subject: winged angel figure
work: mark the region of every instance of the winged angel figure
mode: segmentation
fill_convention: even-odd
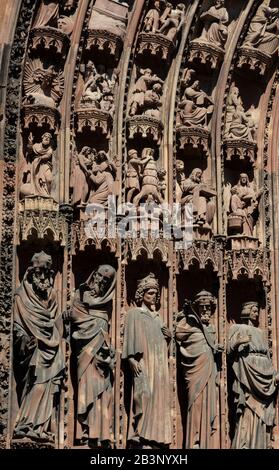
[[[56,72],[55,67],[52,65],[47,68],[44,68],[42,62],[38,59],[33,60],[27,59],[25,67],[24,79],[23,82],[25,95],[23,103],[30,104],[42,105],[50,107],[57,107],[63,95],[64,83],[63,71]]]

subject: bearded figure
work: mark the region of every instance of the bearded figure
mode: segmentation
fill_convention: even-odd
[[[14,356],[15,362],[14,366],[19,402],[19,407],[14,434],[14,438],[28,438],[40,441],[54,441],[54,425],[52,417],[58,402],[57,397],[60,391],[64,368],[64,360],[62,348],[63,324],[61,314],[58,310],[57,295],[53,287],[54,275],[52,268],[52,258],[43,252],[33,255],[32,266],[27,269],[22,282],[15,294],[14,305]]]
[[[85,283],[80,285],[76,292],[72,312],[73,339],[77,358],[78,391],[77,404],[77,414],[78,418],[77,429],[77,438],[83,444],[89,444],[95,447],[109,447],[111,442],[112,396],[113,372],[115,361],[115,352],[111,345],[109,334],[109,326],[112,310],[112,302],[116,280],[116,271],[111,265],[101,265],[93,272]]]

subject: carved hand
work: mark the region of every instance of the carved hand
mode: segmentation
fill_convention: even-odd
[[[163,334],[166,339],[170,339],[172,335],[171,336],[171,331],[169,329],[166,325],[163,325],[161,329],[161,330]]]
[[[134,375],[134,376],[138,377],[141,374],[142,370],[140,363],[134,358],[129,358],[129,363]]]
[[[279,372],[277,372],[275,376],[275,382],[278,387],[279,384]]]

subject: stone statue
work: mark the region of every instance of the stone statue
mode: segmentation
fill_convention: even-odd
[[[133,198],[135,194],[140,192],[140,176],[142,164],[142,160],[138,155],[138,151],[134,149],[128,151],[128,159],[126,171],[126,188],[128,192],[127,195],[127,202],[132,202]]]
[[[151,69],[140,69],[140,76],[132,88],[132,94],[130,104],[130,116],[139,115],[143,113],[145,109],[145,99],[147,90],[152,90],[153,85],[158,84],[163,85],[163,81],[157,75],[152,73]]]
[[[217,448],[218,443],[216,439],[217,398],[218,394],[217,381],[218,376],[217,365],[220,359],[219,355],[225,348],[215,343],[215,329],[211,322],[211,318],[214,313],[216,305],[216,300],[211,293],[203,290],[197,294],[194,303],[186,302],[185,307],[185,311],[179,315],[179,320],[176,327],[175,337],[178,344],[181,356],[181,360],[187,392],[186,446],[187,449],[200,448],[204,449]]]
[[[201,14],[200,18],[204,25],[201,36],[193,41],[201,42],[205,42],[216,46],[220,48],[224,48],[227,40],[228,34],[228,26],[229,18],[227,10],[224,6],[224,0],[215,0],[213,6],[209,8],[209,10]]]
[[[279,8],[271,8],[266,5],[261,5],[258,10],[255,16],[252,20],[246,37],[243,46],[248,47],[255,48],[262,52],[266,53],[270,55],[274,54],[278,50],[279,42]]]
[[[147,90],[144,95],[144,102],[143,106],[145,110],[144,110],[143,114],[147,116],[153,117],[157,119],[160,119],[160,107],[162,106],[161,99],[163,90],[162,89],[162,85],[159,83],[155,83],[152,88],[152,90]]]
[[[66,34],[71,34],[73,30],[74,24],[73,18],[74,18],[73,12],[74,13],[76,8],[77,0],[65,0],[61,1],[55,0],[42,0],[41,4],[34,22],[33,27],[36,28],[40,28],[48,26],[60,29],[60,30]]]
[[[164,0],[155,0],[153,8],[150,9],[147,13],[144,19],[143,31],[147,33],[151,33],[155,34],[159,30],[160,22],[160,18],[163,12],[161,7],[165,6],[166,1]]]
[[[241,324],[233,324],[230,328],[228,342],[228,352],[231,362],[234,374],[233,392],[234,392],[236,407],[236,427],[232,444],[232,448],[241,449],[266,449],[272,447],[272,432],[275,422],[275,407],[276,391],[279,381],[279,374],[274,369],[269,354],[268,346],[265,334],[258,326],[259,309],[257,302],[247,302],[242,305],[241,318]]]
[[[135,446],[147,447],[155,444],[165,446],[171,444],[171,423],[169,393],[170,381],[168,367],[168,348],[167,344],[171,337],[171,333],[163,323],[156,308],[159,301],[159,284],[154,274],[151,274],[138,282],[135,298],[136,307],[130,309],[127,314],[124,336],[124,341],[122,358],[128,360],[133,376],[133,396],[130,415],[128,438]]]
[[[81,107],[91,107],[102,110],[108,112],[113,113],[114,109],[114,93],[116,85],[117,78],[115,73],[111,72],[111,78],[103,66],[99,66],[97,71],[97,69],[92,61],[89,61],[87,65],[86,70],[85,82],[83,91],[81,99]]]
[[[160,29],[157,31],[161,34],[164,34],[167,38],[174,42],[176,39],[177,35],[181,29],[183,22],[185,14],[185,4],[181,3],[174,7],[171,3],[167,3],[166,9],[160,19],[161,25]]]
[[[241,97],[239,95],[239,90],[236,86],[232,86],[228,99],[227,104],[226,120],[224,136],[226,139],[237,140],[239,139],[246,140],[253,142],[255,141],[255,136],[257,125],[253,116],[255,109],[253,105],[248,111],[245,111],[243,105]]]
[[[116,271],[111,265],[100,265],[90,276],[87,281],[76,290],[71,316],[72,324],[72,335],[76,349],[77,359],[78,392],[77,403],[78,426],[77,431],[77,437],[84,444],[89,443],[95,446],[109,446],[111,441],[112,397],[113,371],[115,364],[115,352],[111,345],[109,334],[109,327],[112,311],[112,302],[116,280]]]
[[[183,206],[190,203],[193,204],[193,216],[194,218],[193,223],[206,228],[209,228],[213,220],[215,212],[215,203],[212,198],[216,196],[216,192],[203,183],[203,173],[201,169],[197,168],[193,170],[188,178],[185,178],[184,169],[184,163],[180,160],[177,161],[177,188],[179,193],[178,202]]]
[[[200,127],[207,128],[208,121],[208,117],[213,111],[213,101],[205,92],[200,89],[200,84],[198,80],[195,80],[192,85],[188,84],[185,89],[184,94],[179,105],[180,110],[179,113],[179,120],[178,125],[181,125],[189,127],[194,127],[198,126]]]
[[[23,104],[32,104],[45,106],[55,108],[59,103],[63,95],[64,87],[64,79],[62,71],[58,73],[52,64],[48,68],[44,68],[40,59],[35,59],[33,60],[27,59],[25,65],[23,82],[25,95],[23,99]]]
[[[258,207],[259,201],[263,193],[263,189],[261,189],[256,193],[252,185],[249,181],[248,175],[244,173],[241,173],[237,185],[233,186],[231,190],[230,211],[229,216],[229,220],[235,220],[235,218],[240,219],[240,223],[234,227],[236,233],[240,234],[244,236],[253,237],[253,233],[256,220],[256,211]]]
[[[85,145],[82,149],[75,163],[73,172],[71,185],[73,188],[73,204],[79,204],[85,206],[90,203],[100,204],[106,207],[108,203],[108,197],[114,193],[114,183],[116,175],[116,166],[115,161],[110,159],[106,152],[102,151],[97,152],[97,151]]]
[[[145,148],[142,153],[141,165],[142,177],[140,181],[141,191],[133,198],[132,202],[137,206],[141,201],[154,202],[162,204],[163,202],[163,196],[160,190],[160,187],[162,190],[162,180],[160,180],[163,176],[154,158],[154,150],[150,148]]]
[[[26,162],[23,171],[22,183],[20,189],[20,195],[23,199],[26,196],[40,196],[49,197],[51,193],[51,185],[53,178],[52,171],[53,149],[51,145],[52,137],[50,133],[44,133],[39,143],[33,143],[33,136],[31,132],[28,139]]]
[[[28,438],[40,441],[54,441],[53,426],[54,409],[58,402],[57,397],[60,391],[64,368],[64,360],[62,348],[63,322],[58,307],[56,290],[53,288],[54,274],[52,270],[52,257],[43,252],[34,255],[31,261],[32,265],[27,269],[22,282],[15,294],[14,303],[14,366],[19,394],[19,406],[14,433],[14,438]]]

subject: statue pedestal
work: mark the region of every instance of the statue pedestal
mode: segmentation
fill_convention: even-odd
[[[242,46],[239,50],[237,66],[239,68],[243,68],[248,67],[252,71],[262,76],[264,75],[270,66],[273,60],[272,56],[266,53],[260,51],[252,47]]]
[[[56,447],[54,442],[45,442],[37,440],[35,440],[25,437],[27,438],[16,439],[16,438],[11,440],[11,449],[55,449]]]
[[[30,38],[29,49],[32,51],[36,51],[41,48],[44,52],[49,51],[58,55],[65,55],[67,50],[70,43],[69,37],[62,31],[58,29],[49,26],[33,28],[30,33]]]
[[[156,33],[158,34],[148,33],[143,32],[139,34],[137,52],[138,56],[142,56],[144,54],[149,55],[149,57],[152,61],[152,58],[156,57],[160,60],[169,61],[171,57],[172,53],[174,49],[174,43],[169,39],[165,36],[161,34]]]
[[[28,130],[32,126],[36,126],[39,128],[44,128],[48,131],[53,131],[57,132],[58,126],[60,119],[60,112],[56,108],[38,104],[26,104],[22,107],[23,121],[24,129]]]
[[[206,128],[202,127],[192,127],[180,126],[177,128],[177,132],[180,145],[179,148],[183,150],[188,146],[190,146],[195,149],[200,149],[202,153],[205,157],[209,156],[209,152],[210,132]]]
[[[88,106],[89,107],[85,107],[79,108],[76,112],[77,132],[82,133],[87,127],[92,133],[97,131],[98,129],[108,138],[110,137],[113,123],[112,117],[110,113],[99,109]]]
[[[190,63],[196,61],[202,64],[208,65],[212,69],[216,69],[223,60],[224,58],[225,51],[221,48],[217,46],[198,39],[196,39],[190,42],[189,53],[189,57],[188,59]]]
[[[254,165],[257,155],[257,146],[256,142],[251,141],[242,139],[224,139],[224,149],[226,157],[226,161],[230,161],[233,159],[247,160]]]
[[[258,239],[254,237],[245,236],[241,235],[233,235],[235,236],[230,236],[229,235],[228,240],[231,246],[230,249],[235,250],[249,249],[256,250],[259,248],[259,244],[260,244]]]
[[[208,226],[204,226],[195,224],[193,226],[193,239],[196,240],[208,241],[212,239],[212,228]]]
[[[110,56],[114,56],[114,60],[118,61],[123,44],[123,38],[119,35],[110,31],[105,30],[100,28],[96,29],[88,29],[88,37],[86,43],[86,50],[92,52],[96,47],[100,52],[109,54]]]
[[[140,135],[144,138],[152,138],[155,142],[160,143],[162,135],[163,127],[162,122],[154,118],[142,115],[138,115],[131,117],[127,120],[127,124],[129,132],[129,138],[133,139],[136,134]]]

